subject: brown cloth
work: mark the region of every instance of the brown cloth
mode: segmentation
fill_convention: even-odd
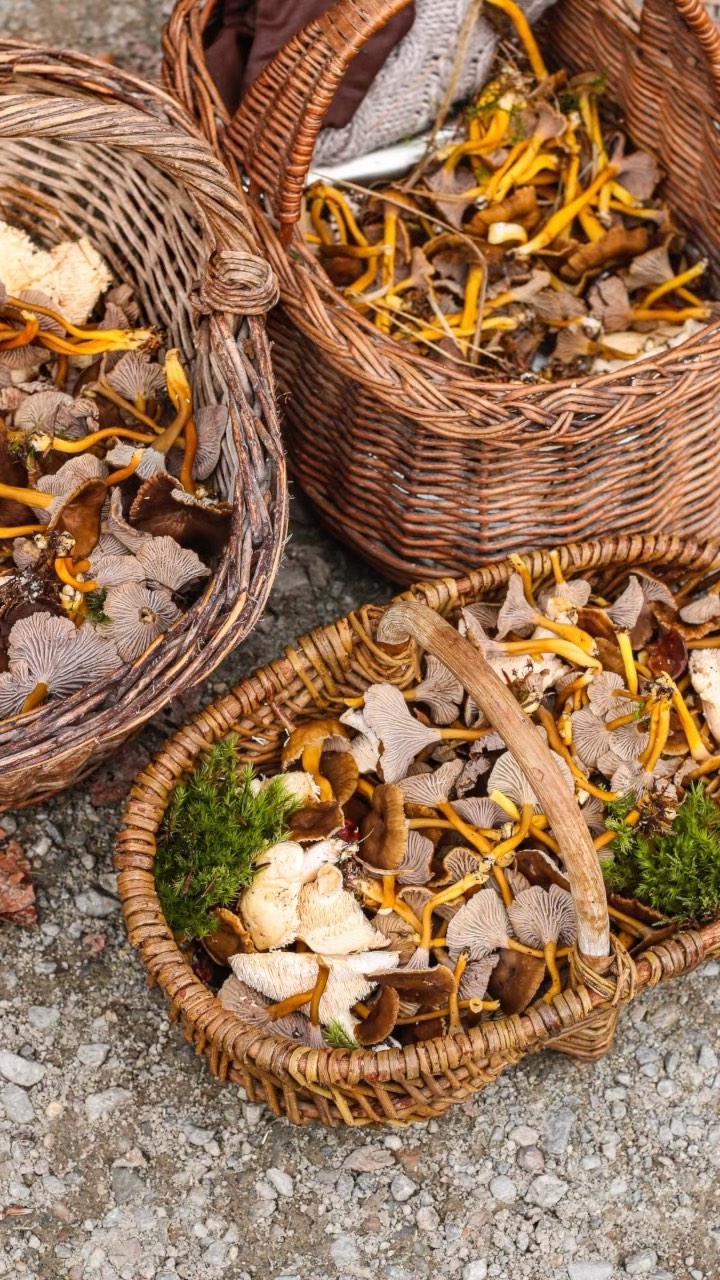
[[[311,21],[332,7],[332,0],[221,0],[214,20],[206,35],[206,57],[209,70],[228,109],[234,112],[244,94],[266,65],[288,40]],[[390,52],[412,26],[415,6],[411,4],[371,38],[350,65],[325,118],[325,127],[342,127],[349,122]]]

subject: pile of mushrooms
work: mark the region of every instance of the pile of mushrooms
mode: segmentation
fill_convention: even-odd
[[[160,336],[152,329],[138,326],[139,310],[127,285],[113,287],[106,264],[86,241],[70,242],[46,251],[36,248],[25,233],[0,223],[0,275],[9,285],[0,284],[0,719],[31,712],[48,698],[61,698],[139,658],[177,619],[203,586],[229,534],[231,506],[214,498],[209,487],[227,425],[227,410],[221,406],[194,411],[191,389],[177,349],[159,353]]]
[[[372,190],[339,179],[317,180],[307,189],[303,235],[342,294],[383,333],[450,364],[474,367],[487,379],[522,376],[525,381],[548,380],[622,368],[625,363],[660,352],[685,340],[713,315],[713,307],[693,291],[708,263],[690,248],[659,193],[662,174],[654,156],[633,147],[615,118],[601,119],[602,76],[549,73],[525,17],[512,0],[488,0],[514,21],[519,41],[517,65],[498,54],[492,79],[458,120],[454,136],[438,145],[433,132],[424,160],[402,181]]]
[[[287,840],[262,854],[255,880],[207,943],[213,955],[233,969],[218,994],[222,1003],[259,1028],[313,1044],[327,1043],[328,1027],[341,1028],[349,1043],[393,1045],[475,1025],[484,1018],[521,1012],[534,999],[552,1000],[563,988],[577,923],[560,848],[526,776],[456,678],[432,655],[422,655],[411,687],[375,682],[335,716],[306,720],[291,730],[280,760],[287,786],[299,801]],[[686,786],[701,776],[712,794],[720,782],[720,580],[696,598],[643,568],[617,576],[609,596],[597,594],[587,578],[564,579],[556,553],[551,553],[555,579],[536,595],[524,562],[517,558],[502,601],[464,606],[450,620],[500,675],[549,747],[590,831],[599,859],[611,858],[615,831],[606,827],[606,806],[618,797],[633,797],[629,824],[671,822]],[[662,918],[636,903],[610,896],[610,925],[627,948],[643,947]]]

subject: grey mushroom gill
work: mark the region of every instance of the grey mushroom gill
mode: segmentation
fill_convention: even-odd
[[[126,285],[109,288],[108,268],[87,246],[93,266],[78,264],[76,285],[65,273],[57,290],[53,284],[54,259],[49,254],[44,289],[27,288],[14,297],[0,287],[0,715],[8,717],[36,710],[47,699],[59,699],[139,658],[175,624],[200,593],[229,535],[230,507],[212,495],[212,479],[229,427],[229,410],[225,405],[195,406],[188,377],[176,348],[158,356],[160,334],[138,325],[139,309]],[[87,323],[93,308],[99,309],[100,321]],[[65,299],[69,311],[61,310],[55,298]]]

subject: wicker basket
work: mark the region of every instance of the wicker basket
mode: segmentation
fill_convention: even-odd
[[[137,662],[57,703],[0,724],[0,809],[39,801],[69,785],[97,765],[173,696],[205,677],[250,630],[262,609],[275,574],[286,525],[286,479],[276,416],[264,314],[277,295],[273,274],[258,253],[243,204],[222,167],[178,106],[161,91],[97,61],[0,40],[0,198],[3,216],[50,244],[74,234],[87,233],[118,279],[132,285],[147,321],[160,326],[191,368],[196,405],[228,402],[231,426],[216,474],[218,490],[235,504],[230,540],[216,572],[200,600]]]
[[[232,168],[236,162],[269,201],[283,234],[258,210],[256,228],[280,281],[282,305],[270,319],[274,365],[285,400],[290,468],[323,521],[348,544],[393,578],[404,581],[464,572],[489,558],[558,541],[655,528],[698,537],[714,536],[720,511],[720,495],[710,479],[709,463],[720,443],[714,368],[720,346],[720,324],[712,324],[680,347],[617,373],[550,385],[490,384],[411,353],[377,331],[339,294],[293,227],[298,218],[305,179],[322,118],[347,65],[372,33],[408,0],[342,0],[287,45],[255,83],[235,119],[229,121],[210,80],[203,57],[202,30],[214,5],[206,0],[178,0],[164,37],[166,81]],[[720,169],[717,163],[716,119],[720,110],[720,39],[699,0],[644,0],[641,17],[627,0],[558,0],[547,16],[541,39],[550,61],[574,69],[602,69],[636,143],[666,159],[668,199],[712,264],[717,284],[720,261]]]
[[[334,709],[378,679],[405,686],[417,675],[417,646],[384,649],[373,640],[383,610],[370,606],[302,638],[282,659],[260,670],[177,732],[135,781],[125,812],[116,860],[122,904],[131,942],[139,949],[151,982],[160,985],[170,1001],[170,1017],[182,1021],[187,1039],[208,1057],[211,1069],[221,1079],[243,1086],[251,1100],[265,1100],[276,1113],[300,1124],[318,1120],[328,1126],[397,1123],[434,1116],[483,1087],[528,1052],[548,1046],[590,1061],[609,1049],[621,1007],[643,987],[694,968],[707,954],[720,949],[720,920],[701,929],[686,928],[634,959],[618,946],[610,961],[601,959],[607,950],[608,923],[602,879],[595,855],[585,863],[567,832],[581,819],[575,802],[561,787],[552,799],[552,826],[562,846],[580,924],[578,948],[571,957],[572,986],[548,1004],[540,1001],[520,1016],[499,1018],[469,1031],[396,1050],[316,1050],[258,1032],[227,1011],[195,975],[175,943],[162,914],[153,876],[156,834],[174,786],[210,744],[232,731],[240,736],[242,758],[267,768],[277,766],[286,726]],[[720,543],[705,545],[660,535],[627,537],[569,545],[559,551],[564,570],[590,575],[597,586],[632,565],[660,563],[677,567],[679,578],[720,568]],[[480,686],[466,655],[458,666],[443,643],[442,627],[459,637],[439,617],[450,609],[498,593],[514,570],[500,561],[459,580],[447,579],[415,587],[402,598],[403,629],[422,637],[422,648],[439,653],[471,692]],[[536,584],[553,575],[548,555],[538,552],[524,557]],[[540,771],[554,768],[540,737],[530,732]]]

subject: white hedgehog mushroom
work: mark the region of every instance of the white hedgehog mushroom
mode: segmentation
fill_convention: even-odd
[[[716,742],[720,744],[720,650],[709,648],[692,650],[689,660],[689,669],[693,688],[702,700],[703,713],[709,730]]]
[[[314,879],[303,886],[298,899],[299,923],[296,936],[315,952],[330,955],[343,955],[386,947],[388,939],[373,927],[354,896],[344,888],[343,875],[337,866],[326,863],[319,868]]]
[[[230,957],[230,965],[236,977],[272,1000],[283,1004],[282,1016],[306,1005],[318,1004],[317,1015],[322,1026],[337,1021],[349,1035],[354,1036],[356,1019],[351,1015],[353,1006],[368,996],[377,984],[373,976],[397,968],[399,957],[395,952],[377,951],[339,957],[333,956],[322,957],[311,953],[279,952],[239,954]],[[319,1001],[312,1001],[319,991]]]
[[[299,926],[298,901],[302,884],[304,857],[302,845],[287,840],[273,846],[260,855],[256,861],[257,873],[252,883],[239,899],[238,910],[256,948],[261,951],[288,945],[296,938]]]
[[[85,323],[95,307],[100,296],[111,284],[111,275],[105,262],[87,238],[83,237],[76,241],[63,241],[48,251],[37,247],[26,233],[0,221],[0,276],[9,294],[17,295],[25,290],[34,289],[43,291],[66,319],[76,324]]]

